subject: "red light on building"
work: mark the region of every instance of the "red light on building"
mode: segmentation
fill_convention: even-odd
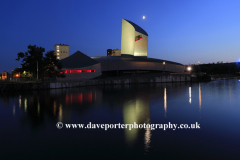
[[[142,36],[140,35],[135,37],[135,41],[137,41],[142,39]]]
[[[63,70],[64,73],[76,73],[89,72],[95,72],[95,70]]]
[[[81,73],[83,71],[81,70],[65,70],[62,72],[67,73]]]
[[[72,70],[76,72],[72,72],[75,73],[81,73],[83,71],[81,70]]]
[[[92,70],[83,70],[83,72],[92,72]]]

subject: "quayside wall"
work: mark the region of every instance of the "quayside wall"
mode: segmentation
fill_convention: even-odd
[[[35,82],[27,83],[0,83],[0,91],[9,91],[32,90],[45,89],[64,88],[79,87],[83,86],[98,85],[116,85],[129,84],[150,83],[164,83],[183,82],[187,82],[191,81],[191,76],[189,75],[160,75],[162,76],[142,77],[132,77],[122,78],[118,77],[109,79],[97,79],[80,81],[74,80],[67,81],[47,82],[43,82],[33,83]]]

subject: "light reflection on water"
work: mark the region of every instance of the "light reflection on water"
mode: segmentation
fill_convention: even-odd
[[[167,91],[165,86],[164,91],[164,104],[165,116],[166,118],[167,110]]]
[[[202,103],[201,92],[201,83],[199,81],[199,107],[200,117],[201,119],[201,109],[202,105],[201,107]]]
[[[189,87],[189,102],[191,105],[191,87]]]
[[[17,127],[9,129],[4,126],[0,128],[4,131],[0,135],[7,137],[3,144],[10,148],[11,140],[9,140],[12,135],[7,135],[8,131],[20,135],[28,134],[37,137],[33,142],[43,145],[40,137],[45,137],[47,141],[52,142],[52,147],[60,143],[57,141],[61,138],[71,137],[75,139],[77,147],[72,144],[68,145],[72,149],[76,148],[80,149],[89,148],[95,152],[104,146],[108,150],[120,149],[122,153],[127,155],[131,152],[137,152],[139,157],[143,153],[148,156],[152,154],[162,157],[168,157],[173,145],[175,154],[181,156],[184,150],[191,150],[190,155],[200,154],[207,151],[206,148],[210,149],[218,157],[223,157],[222,153],[233,156],[239,155],[234,149],[240,149],[239,143],[240,141],[237,134],[240,130],[238,127],[230,127],[238,125],[239,115],[240,111],[239,106],[240,88],[238,80],[232,80],[228,81],[217,81],[201,83],[175,83],[128,85],[100,86],[77,88],[62,89],[46,91],[31,91],[27,92],[3,94],[0,98],[0,114],[2,122],[9,122],[9,125]],[[199,130],[178,130],[174,131],[170,130],[164,131],[159,129],[153,130],[149,128],[141,129],[116,129],[105,131],[100,129],[90,130],[70,130],[64,129],[60,130],[56,129],[55,124],[59,121],[66,123],[81,123],[86,124],[90,122],[94,123],[113,124],[121,123],[130,124],[164,124],[169,122],[178,124],[185,123],[189,124],[199,122],[202,128]],[[22,136],[26,143],[25,148],[29,149],[29,145],[34,145],[29,138]],[[20,143],[21,139],[15,140],[16,150]],[[63,141],[61,145],[66,145],[70,142]],[[227,141],[225,141],[226,137],[232,137]],[[3,154],[6,156],[11,152],[7,152]],[[176,158],[172,154],[170,158]],[[57,137],[51,139],[47,137]],[[107,155],[107,151],[102,153]],[[111,154],[115,155],[117,153],[113,152]],[[109,147],[110,146],[120,146],[118,147]]]

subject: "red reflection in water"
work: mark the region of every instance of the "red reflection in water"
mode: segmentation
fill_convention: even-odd
[[[69,102],[72,106],[72,103],[78,103],[82,104],[84,102],[92,103],[93,101],[96,102],[96,92],[92,93],[94,92],[87,92],[89,93],[84,93],[74,94],[66,95],[65,100],[66,100],[66,104],[69,104]]]
[[[96,101],[96,90],[95,92],[95,103]]]
[[[92,92],[88,93],[87,93],[83,95],[84,99],[84,101],[89,101],[87,102],[92,103]]]

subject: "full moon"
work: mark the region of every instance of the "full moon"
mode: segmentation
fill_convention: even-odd
[[[145,16],[143,16],[143,19],[145,19]]]

